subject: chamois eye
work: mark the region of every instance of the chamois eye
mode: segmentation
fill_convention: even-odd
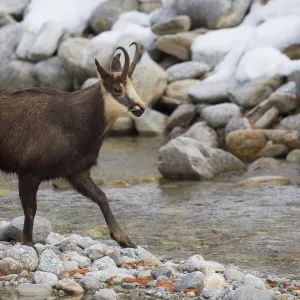
[[[116,87],[113,87],[112,91],[113,89],[113,93],[117,94],[121,94],[122,93],[122,89],[118,86],[114,86]]]

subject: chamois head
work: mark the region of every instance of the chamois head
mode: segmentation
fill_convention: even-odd
[[[120,59],[121,54],[117,54],[112,60],[110,72],[106,71],[99,63],[96,58],[95,61],[96,66],[99,74],[102,79],[101,85],[102,91],[104,97],[105,105],[110,114],[114,114],[115,118],[126,114],[133,118],[140,118],[145,110],[145,105],[136,92],[132,80],[132,75],[136,66],[140,59],[142,52],[139,45],[134,41],[130,46],[135,45],[136,49],[134,58],[131,64],[128,53],[123,47],[119,47],[115,50],[120,50],[124,53],[125,59],[124,67],[122,71]]]

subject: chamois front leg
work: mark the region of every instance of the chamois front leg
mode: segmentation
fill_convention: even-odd
[[[77,191],[84,196],[87,197],[97,204],[100,208],[106,221],[108,228],[110,232],[110,236],[122,247],[127,248],[136,248],[136,246],[130,239],[123,231],[117,222],[110,208],[107,198],[105,194],[91,179],[89,171],[85,170],[86,171],[79,172],[70,176],[66,178]]]
[[[21,244],[33,247],[34,244],[32,236],[34,219],[36,214],[37,206],[36,195],[41,181],[33,175],[29,174],[19,175],[19,195],[21,200],[24,213],[25,217],[22,235],[21,240]]]

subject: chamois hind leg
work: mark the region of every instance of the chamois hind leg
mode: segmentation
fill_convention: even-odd
[[[110,232],[110,236],[122,247],[127,248],[136,248],[136,246],[130,239],[123,231],[117,222],[110,208],[107,198],[105,194],[91,179],[89,171],[85,170],[86,171],[79,172],[70,176],[66,178],[77,191],[84,196],[87,197],[97,204],[100,208],[106,221],[108,228]]]
[[[22,235],[21,240],[21,244],[27,245],[33,247],[34,243],[33,242],[32,234],[33,230],[33,224],[36,212],[37,207],[36,194],[41,181],[34,176],[30,174],[24,174],[19,176],[19,195],[21,200],[24,213],[25,217]]]

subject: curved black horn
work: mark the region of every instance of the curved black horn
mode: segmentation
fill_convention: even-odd
[[[129,47],[132,47],[130,46],[135,45],[136,49],[135,55],[133,60],[130,66],[129,73],[128,71],[128,76],[131,78],[132,75],[136,66],[140,59],[142,53],[141,53],[139,44],[137,42],[133,42]]]
[[[126,79],[129,69],[130,63],[130,61],[128,53],[125,48],[124,48],[120,46],[115,50],[120,50],[124,53],[125,59],[124,67],[121,75],[121,79],[124,80]]]

